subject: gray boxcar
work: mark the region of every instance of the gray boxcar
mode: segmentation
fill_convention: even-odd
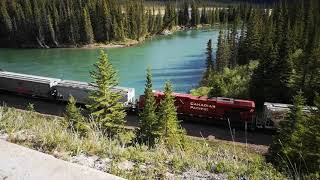
[[[60,80],[61,79],[50,78],[37,76],[22,74],[10,72],[2,71],[0,71],[0,89],[5,91],[14,92],[18,94],[22,94],[27,95],[40,97],[47,98],[51,98],[51,87],[57,84]]]
[[[88,104],[90,101],[89,97],[89,93],[95,90],[97,90],[97,88],[94,84],[85,82],[66,80],[62,80],[52,88],[57,91],[58,96],[58,100],[59,99],[63,101],[68,101],[68,99],[71,95],[76,99],[77,103],[84,104]],[[116,92],[119,92],[122,96],[123,97],[119,100],[124,104],[125,107],[131,107],[135,102],[135,92],[133,88],[114,87],[112,90]]]
[[[260,116],[257,120],[257,127],[262,128],[272,129],[276,129],[279,127],[279,123],[282,121],[286,120],[286,115],[287,117],[288,112],[290,112],[290,108],[294,105],[290,104],[274,103],[269,102],[265,102],[263,111],[262,116]],[[305,106],[302,110],[306,113],[310,113],[311,111],[312,110],[316,110],[316,108],[314,107]]]

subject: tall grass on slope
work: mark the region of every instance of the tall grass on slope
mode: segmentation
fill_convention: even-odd
[[[242,177],[249,179],[285,179],[269,164],[267,164],[262,156],[237,145],[231,145],[227,143],[219,141],[208,141],[204,139],[198,140],[188,138],[186,145],[182,147],[170,149],[166,147],[165,143],[160,142],[153,148],[138,144],[134,142],[135,137],[131,131],[121,134],[113,139],[106,138],[99,130],[99,128],[92,119],[89,123],[90,129],[87,136],[80,137],[77,132],[69,130],[64,118],[44,116],[34,112],[24,112],[9,108],[4,107],[0,107],[0,132],[9,134],[9,141],[19,144],[50,154],[52,154],[59,158],[66,159],[76,155],[83,154],[90,156],[96,155],[101,158],[107,158],[111,159],[107,172],[131,179],[156,178],[166,178],[166,173],[171,173],[180,178],[185,172],[204,172],[221,175],[226,178],[231,179]],[[124,161],[129,161],[134,163],[134,168],[130,170],[120,170],[117,164]]]

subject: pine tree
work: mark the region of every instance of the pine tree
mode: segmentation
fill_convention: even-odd
[[[203,76],[202,81],[200,84],[204,86],[206,86],[207,85],[209,80],[210,80],[210,76],[212,73],[214,69],[213,61],[212,56],[212,41],[210,38],[207,44],[207,47],[206,51],[207,49],[206,55],[207,53],[206,64],[206,69]]]
[[[181,26],[185,26],[189,25],[189,4],[186,2],[185,1],[179,9],[178,14],[178,24]]]
[[[205,7],[203,7],[201,12],[200,23],[203,24],[208,24],[208,19],[207,12]]]
[[[176,146],[183,145],[184,139],[185,131],[180,127],[177,115],[175,104],[175,99],[173,95],[172,94],[172,86],[170,82],[166,82],[165,84],[164,91],[164,99],[161,101],[159,111],[159,118],[158,123],[160,128],[161,136],[160,136],[163,141],[171,148]]]
[[[237,61],[238,55],[238,49],[237,32],[237,27],[238,25],[236,21],[233,24],[231,33],[230,38],[230,42],[229,40],[231,54],[230,59],[229,66],[230,68],[234,68],[238,63]]]
[[[6,2],[5,1],[1,1],[0,4],[0,24],[2,28],[1,27],[0,33],[0,34],[3,33],[3,34],[8,36],[12,31],[13,30],[13,26],[12,23],[11,18],[8,13],[7,10]]]
[[[125,114],[123,106],[119,101],[121,98],[121,94],[112,90],[112,88],[118,85],[117,74],[108,59],[106,54],[101,50],[100,55],[99,61],[95,65],[95,70],[90,72],[92,78],[95,82],[97,86],[98,90],[91,93],[89,97],[92,102],[88,107],[91,111],[93,116],[97,119],[97,122],[100,126],[103,132],[108,135],[112,136],[119,132],[119,130],[122,130],[125,122],[124,118],[125,118],[126,114]]]
[[[46,47],[43,31],[42,18],[41,9],[37,6],[39,6],[37,0],[33,0],[33,27],[35,31],[35,35],[36,35],[35,39],[38,45],[43,48]]]
[[[68,125],[68,127],[71,129],[78,133],[79,133],[80,136],[86,136],[89,130],[89,128],[85,121],[85,118],[82,116],[81,111],[76,105],[76,99],[72,96],[70,96],[66,108],[65,120],[66,118]]]
[[[49,14],[47,18],[48,24],[48,26],[50,37],[52,44],[54,44],[55,47],[58,47],[58,43],[55,32],[52,21],[52,19]]]
[[[183,18],[182,16],[183,20],[183,25],[189,25],[189,5],[186,1],[184,4],[183,11]]]
[[[290,101],[291,93],[292,79],[293,70],[293,66],[291,58],[292,51],[291,48],[292,43],[289,36],[289,29],[286,29],[284,35],[282,44],[280,45],[279,54],[279,58],[274,65],[274,69],[273,70],[275,79],[274,78],[273,84],[275,85],[274,89],[275,87],[277,93],[273,94],[274,98],[279,102],[281,102],[285,103]]]
[[[248,23],[246,35],[240,50],[241,52],[239,55],[239,64],[242,65],[247,64],[252,60],[258,60],[261,56],[260,51],[261,53],[261,23],[262,25],[260,11],[256,10],[257,11],[252,11],[251,16]]]
[[[148,31],[149,32],[153,32],[154,30],[155,21],[155,17],[150,9],[149,11],[148,9],[148,16],[147,14],[148,20],[148,24],[147,22],[148,25],[148,29],[147,27]]]
[[[162,30],[163,23],[161,15],[161,11],[159,8],[156,16],[156,18],[155,22],[156,20],[155,25],[155,32],[158,32]]]
[[[154,95],[152,91],[152,78],[151,69],[148,67],[147,71],[145,88],[144,97],[144,106],[143,110],[139,115],[139,129],[137,132],[137,136],[138,140],[148,144],[148,145],[153,146],[160,134],[159,133],[159,127],[157,123],[156,106]]]
[[[197,26],[200,22],[200,15],[198,7],[194,4],[196,3],[193,3],[191,6],[191,26]]]
[[[300,131],[296,134],[296,140],[298,134],[298,143],[302,144],[301,151],[301,155],[304,161],[307,162],[307,167],[303,167],[302,170],[303,168],[305,174],[310,173],[319,173],[320,153],[320,133],[319,128],[320,130],[320,96],[316,95],[314,103],[316,108],[312,110],[311,111],[311,117],[304,121],[303,121],[301,125],[304,126],[298,130]]]
[[[286,170],[287,167],[292,173],[296,167],[298,161],[296,161],[300,156],[296,151],[294,146],[298,144],[293,143],[293,135],[299,127],[306,119],[306,117],[303,111],[303,108],[305,101],[302,95],[302,91],[299,94],[295,96],[293,101],[294,103],[289,113],[286,117],[287,121],[281,121],[280,124],[279,131],[269,149],[269,153],[267,159],[273,163],[276,166],[282,170]],[[287,166],[288,163],[292,163],[290,167]]]
[[[82,19],[83,27],[83,42],[87,44],[92,44],[94,40],[93,29],[92,31],[92,26],[89,13],[88,12],[87,8],[84,8],[83,11],[83,21]]]
[[[175,9],[172,5],[171,3],[167,3],[166,5],[165,12],[163,19],[164,24],[167,25],[167,26],[169,30],[172,29],[172,28],[175,24],[175,19],[172,19],[176,17],[176,13]]]
[[[218,48],[216,54],[216,69],[218,72],[222,72],[224,68],[226,68],[228,65],[230,60],[231,50],[230,52],[230,47],[228,43],[229,42],[225,40],[224,35],[222,31],[223,30],[220,30],[218,40]]]

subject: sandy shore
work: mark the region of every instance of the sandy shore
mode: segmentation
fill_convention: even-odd
[[[141,43],[145,42],[144,41],[144,39],[139,41],[137,40],[131,40],[128,39],[122,42],[112,42],[107,44],[101,43],[96,43],[85,45],[78,47],[75,48],[87,48],[85,49],[90,48],[88,49],[93,48],[121,48],[128,47]]]

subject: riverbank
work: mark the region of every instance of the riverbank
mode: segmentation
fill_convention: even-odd
[[[105,43],[107,44],[103,43],[96,43],[85,45],[83,45],[79,47],[73,47],[76,48],[83,48],[87,49],[102,48],[107,48],[105,49],[114,48],[120,48],[129,47],[135,45],[136,45],[143,42],[145,40],[141,41],[129,39],[126,39],[126,40],[119,42],[115,42]]]
[[[147,40],[151,40],[153,38],[161,36],[167,36],[180,31],[195,30],[200,30],[200,29],[213,27],[212,25],[208,24],[200,24],[195,27],[177,26],[172,27],[172,29],[168,30],[169,29],[164,29],[161,33],[152,35],[149,34],[144,37],[140,38],[139,40],[127,39],[126,39],[122,41],[116,41],[108,43],[95,43],[86,45],[82,45],[77,47],[72,47],[75,48],[86,48],[84,49],[105,48],[107,49],[112,48],[122,48],[129,47],[143,43]]]
[[[187,26],[175,26],[170,29],[171,30],[165,29],[161,32],[157,34],[147,34],[143,37],[139,38],[139,40],[131,39],[127,38],[121,41],[115,41],[104,43],[100,42],[96,42],[91,44],[60,44],[53,46],[43,45],[39,46],[38,44],[20,44],[19,46],[13,45],[9,45],[9,47],[0,47],[2,48],[33,49],[47,49],[58,48],[62,48],[91,49],[96,49],[101,48],[105,49],[116,48],[122,48],[129,47],[144,43],[146,40],[150,40],[156,37],[162,36],[166,36],[171,35],[176,32],[182,31],[193,30],[200,30],[200,29],[213,27],[212,25],[208,24],[200,24],[195,27]]]
[[[52,155],[57,158],[76,163],[103,171],[129,179],[152,179],[156,178],[173,179],[183,179],[187,178],[196,179],[202,178],[209,179],[237,179],[241,178],[250,179],[285,179],[282,175],[273,169],[271,165],[265,162],[264,157],[244,147],[219,141],[208,141],[205,139],[196,140],[188,138],[185,147],[173,149],[169,149],[163,144],[159,144],[153,148],[149,148],[143,145],[136,144],[134,141],[134,134],[130,131],[121,134],[113,139],[107,138],[97,129],[93,121],[90,122],[91,129],[87,136],[81,137],[75,132],[66,128],[65,119],[63,118],[43,116],[34,112],[23,112],[10,108],[4,107],[0,107],[0,139],[28,147],[38,151]]]
[[[144,37],[138,39],[140,40],[126,39],[122,41],[116,41],[108,43],[95,43],[86,45],[82,45],[78,47],[73,47],[76,48],[86,48],[84,49],[105,48],[107,49],[112,48],[122,48],[129,47],[143,43],[147,40],[151,40],[153,38],[161,36],[167,36],[179,31],[189,30],[193,28],[189,28],[178,26],[174,26],[171,30],[165,29],[159,34],[156,34],[152,35],[148,34]],[[202,26],[200,27],[199,25],[199,28],[202,28]]]

